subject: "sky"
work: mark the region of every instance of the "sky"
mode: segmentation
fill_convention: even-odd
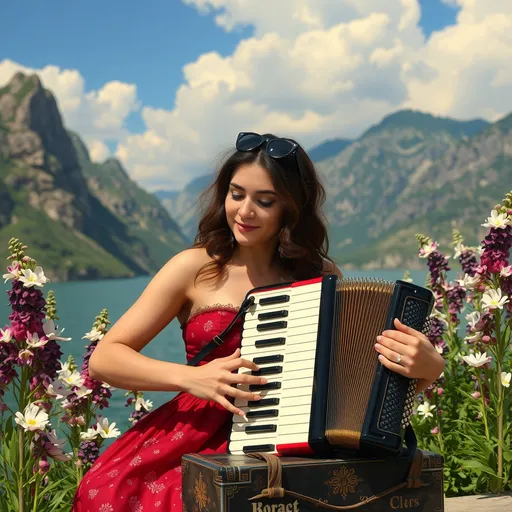
[[[500,0],[281,0],[154,0],[144,3],[128,0],[73,2],[63,0],[27,1],[0,4],[0,88],[18,71],[38,74],[44,86],[54,93],[66,126],[82,137],[94,162],[113,156],[120,159],[131,177],[147,190],[180,189],[193,178],[211,171],[225,151],[232,147],[238,131],[271,132],[294,138],[307,148],[334,137],[355,137],[393,111],[406,108],[462,119],[483,118],[493,121],[512,111],[512,2]]]

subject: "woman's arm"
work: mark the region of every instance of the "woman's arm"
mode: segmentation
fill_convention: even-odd
[[[169,322],[173,320],[182,308],[187,299],[187,293],[199,266],[200,253],[196,250],[187,250],[173,257],[154,277],[138,299],[131,307],[114,325],[98,344],[90,359],[89,370],[91,377],[108,383],[115,387],[126,389],[136,389],[142,391],[181,391],[187,369],[184,365],[155,360],[139,353]]]
[[[199,367],[194,367],[152,359],[139,353],[171,320],[175,318],[187,300],[199,269],[205,262],[204,252],[198,249],[191,249],[178,254],[167,263],[152,280],[137,301],[115,324],[97,346],[90,359],[89,370],[91,377],[108,383],[115,387],[143,391],[186,391],[202,399],[215,401],[234,414],[244,415],[242,410],[234,406],[226,397],[237,398],[244,400],[258,400],[261,396],[236,388],[237,384],[263,384],[267,382],[265,378],[251,375],[247,373],[235,373],[241,367],[253,370],[260,369],[255,363],[241,358],[239,348],[231,356],[216,359]]]

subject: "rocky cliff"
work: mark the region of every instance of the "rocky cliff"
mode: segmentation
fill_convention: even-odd
[[[37,76],[17,73],[6,87],[0,89],[0,174],[2,178],[0,216],[0,246],[6,249],[8,239],[14,235],[30,245],[31,252],[43,265],[52,279],[74,279],[98,277],[121,277],[154,272],[170,257],[187,243],[182,233],[166,211],[153,196],[144,192],[133,183],[117,161],[108,161],[100,166],[91,163],[84,145],[76,134],[71,134],[65,129],[54,96],[43,88]]]

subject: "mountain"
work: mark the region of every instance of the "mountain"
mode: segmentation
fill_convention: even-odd
[[[213,182],[213,174],[207,174],[194,179],[190,182],[180,191],[169,191],[163,190],[155,192],[155,195],[173,218],[177,219],[181,230],[191,240],[195,237],[198,221],[198,203],[199,195]],[[335,155],[351,144],[351,140],[338,138],[326,141],[312,148],[308,153],[313,161],[320,161]]]
[[[489,126],[489,122],[482,119],[476,119],[468,121],[461,121],[450,118],[434,116],[430,114],[409,109],[405,109],[384,117],[378,124],[369,128],[363,135],[363,137],[373,135],[379,132],[396,129],[406,129],[413,127],[424,132],[437,132],[442,131],[450,134],[457,138],[463,138],[472,136],[480,132],[485,128]]]
[[[335,138],[323,142],[307,151],[309,156],[313,162],[319,162],[335,156],[352,143],[352,141],[348,139]]]
[[[131,180],[120,162],[113,157],[100,164],[91,162],[87,149],[77,134],[69,133],[77,153],[80,166],[86,179],[90,191],[108,210],[126,225],[128,235],[132,241],[130,247],[126,247],[133,259],[147,272],[152,272],[159,269],[166,260],[176,252],[176,248],[184,248],[186,241],[179,227],[155,196],[139,187],[135,182]]]
[[[6,87],[0,89],[0,169],[1,181],[0,194],[3,200],[0,207],[0,246],[6,250],[9,237],[18,237],[30,247],[30,254],[43,264],[48,276],[54,280],[81,279],[107,277],[124,277],[155,272],[170,257],[186,245],[186,241],[176,224],[154,196],[143,191],[131,181],[118,161],[110,160],[100,165],[92,163],[84,146],[77,135],[66,131],[55,100],[51,92],[43,88],[37,76],[17,73]]]
[[[512,133],[505,119],[492,125],[478,120],[461,122],[409,111],[385,118],[381,124],[371,128],[335,158],[319,164],[320,171],[324,174],[329,192],[326,210],[329,220],[332,251],[343,267],[380,268],[414,267],[422,264],[418,260],[415,233],[422,232],[438,238],[441,243],[450,244],[452,227],[457,227],[466,238],[467,243],[478,243],[486,232],[480,225],[494,205],[503,198],[505,192],[512,189],[512,170],[510,156]]]
[[[179,223],[180,228],[185,235],[191,240],[195,237],[197,228],[199,206],[198,202],[199,196],[213,181],[213,174],[207,174],[194,179],[185,186],[183,190],[179,191],[159,191],[155,193],[156,196],[167,210]]]

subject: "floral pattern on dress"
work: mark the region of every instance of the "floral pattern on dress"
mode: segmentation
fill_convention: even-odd
[[[226,453],[232,414],[215,402],[209,402],[186,393],[179,393],[176,397],[147,415],[111,444],[104,452],[82,480],[76,494],[72,512],[146,512],[159,509],[168,512],[181,511],[183,506],[181,457],[186,453]],[[235,308],[220,306],[221,309],[210,309],[196,315],[194,320],[183,325],[183,335],[188,361],[200,351],[201,344],[210,341],[214,335],[219,334],[228,326],[236,312]],[[235,326],[226,337],[225,343],[210,354],[202,364],[217,357],[229,356],[240,344],[240,329]]]

